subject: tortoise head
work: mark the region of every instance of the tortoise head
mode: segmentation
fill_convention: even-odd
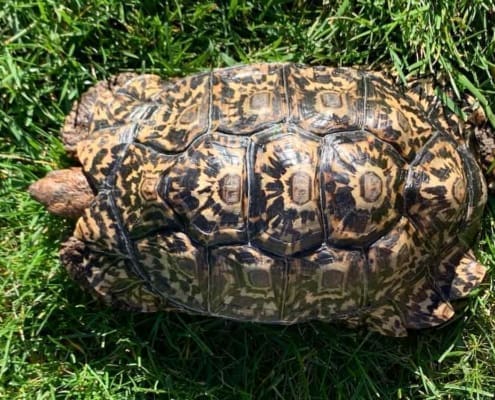
[[[72,168],[68,169],[56,170],[49,173],[43,178],[33,183],[28,190],[31,196],[46,207],[53,214],[70,218],[77,218],[81,216],[94,198],[95,196],[86,177],[81,168]]]

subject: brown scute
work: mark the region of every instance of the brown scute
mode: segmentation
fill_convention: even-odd
[[[406,336],[409,330],[438,326],[453,317],[455,300],[469,295],[482,280],[486,269],[468,251],[478,232],[487,194],[483,171],[464,137],[478,137],[485,163],[495,160],[492,131],[469,132],[475,128],[467,124],[463,133],[444,113],[428,84],[418,82],[400,89],[383,74],[347,68],[316,67],[278,63],[231,67],[163,82],[158,75],[122,74],[93,86],[74,107],[61,133],[68,152],[75,153],[97,195],[93,195],[81,169],[56,171],[30,187],[30,192],[53,212],[79,218],[73,237],[62,247],[61,259],[71,276],[103,303],[128,310],[150,311],[175,309],[201,315],[280,324],[317,320],[367,326],[369,330],[392,336]]]
[[[81,168],[71,168],[60,170],[52,171],[43,178],[37,181],[30,186],[28,190],[31,196],[41,203],[52,213],[56,215],[71,218],[77,218],[83,214],[85,209],[88,207],[95,196]]]

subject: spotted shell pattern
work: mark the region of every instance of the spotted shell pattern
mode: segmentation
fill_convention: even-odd
[[[352,326],[361,324],[387,335],[404,336],[408,329],[436,326],[453,316],[450,300],[465,296],[482,279],[485,268],[476,262],[469,250],[486,201],[486,189],[481,171],[463,139],[457,136],[433,106],[427,104],[415,90],[400,91],[381,75],[351,69],[279,64],[256,64],[212,71],[166,82],[153,75],[131,76],[119,85],[94,94],[86,136],[77,144],[77,155],[98,196],[80,219],[62,259],[78,280],[104,301],[129,309],[148,311],[174,309],[234,319],[286,324],[314,319],[343,322]]]

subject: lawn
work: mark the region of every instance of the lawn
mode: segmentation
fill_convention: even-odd
[[[480,103],[495,128],[495,0],[335,0],[323,5],[316,1],[207,1],[97,0],[93,1],[3,0],[0,12],[0,399],[316,399],[482,399],[495,397],[495,296],[492,291],[495,275],[495,204],[491,198],[476,253],[489,267],[488,276],[480,289],[460,305],[457,317],[443,328],[422,331],[400,340],[321,323],[284,327],[240,323],[175,314],[139,315],[102,308],[70,280],[58,262],[58,247],[71,231],[73,223],[50,215],[25,192],[28,185],[51,170],[70,165],[57,134],[71,103],[94,82],[123,71],[153,72],[169,78],[218,67],[258,61],[288,61],[330,65],[370,65],[376,69],[387,67],[403,80],[425,75],[435,77],[451,88],[452,98],[444,98],[446,106],[460,114],[459,101],[466,92]]]

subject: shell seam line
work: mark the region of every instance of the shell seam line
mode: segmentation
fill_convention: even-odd
[[[157,293],[155,289],[151,286],[150,280],[146,273],[141,269],[137,260],[137,256],[136,251],[129,236],[129,233],[127,229],[124,225],[122,216],[116,205],[113,188],[114,189],[116,174],[122,165],[124,159],[128,152],[131,143],[126,143],[126,144],[121,155],[117,160],[113,169],[106,182],[107,186],[109,187],[108,194],[109,203],[118,231],[121,232],[121,239],[131,265],[131,272],[139,278],[155,293]]]
[[[291,103],[290,105],[291,101],[289,94],[287,76],[287,70],[289,67],[287,63],[286,65],[282,65],[282,70],[281,68],[282,76],[282,80],[284,92],[285,101],[287,109],[286,113],[287,117],[287,121],[290,121],[292,117],[291,112],[292,112]]]
[[[322,163],[326,158],[328,152],[327,145],[327,136],[324,136],[320,141],[320,147],[318,152],[319,160],[319,164],[317,164],[321,167],[317,169],[318,175],[319,196],[319,200],[318,202],[319,206],[319,210],[323,231],[324,243],[327,243],[329,239],[329,230],[327,226],[328,222],[324,214],[324,195],[325,191],[323,185],[323,170]]]
[[[251,137],[249,137],[249,141],[246,149],[245,156],[246,178],[246,191],[247,199],[246,222],[245,222],[248,245],[251,245],[251,241],[252,239],[250,223],[251,209],[252,205],[251,204],[252,197],[251,192],[253,188],[254,170],[254,165],[255,161],[254,159],[254,155],[256,147]]]
[[[211,256],[211,252],[209,248],[205,246],[205,258],[207,269],[207,273],[206,304],[206,309],[208,314],[211,314],[212,310],[211,309],[211,291],[212,293],[211,286],[212,277],[211,262],[210,258]]]
[[[323,237],[324,243],[327,243],[329,235],[327,223],[324,212],[325,209],[323,196],[325,191],[323,185],[323,174],[322,161],[326,160],[327,150],[327,140],[325,135],[324,137],[320,139],[320,145],[318,149],[318,162],[316,167],[317,171],[318,191],[319,196],[318,203],[319,207],[318,211],[320,215],[320,219],[323,230]]]
[[[288,257],[284,257],[284,261],[283,282],[283,288],[281,296],[279,315],[279,320],[284,320],[286,316],[285,313],[287,298],[289,279],[289,261]]]
[[[363,105],[362,118],[360,130],[364,130],[366,124],[367,116],[367,112],[368,92],[368,86],[369,80],[365,72],[362,77],[363,87],[364,92],[363,101]]]
[[[209,92],[208,98],[209,96],[208,105],[209,108],[208,113],[208,125],[206,133],[210,133],[212,125],[213,115],[212,117],[213,111],[213,77],[214,71],[210,71],[209,75],[208,84],[208,94]]]
[[[363,297],[362,301],[363,301],[362,307],[365,308],[370,306],[368,303],[370,299],[369,298],[369,284],[371,272],[370,264],[369,259],[369,247],[370,249],[369,245],[366,250],[362,249],[361,248],[361,253],[364,257],[365,264],[363,284]]]

